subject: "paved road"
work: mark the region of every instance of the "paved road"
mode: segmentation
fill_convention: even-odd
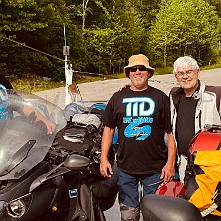
[[[107,101],[116,90],[120,87],[129,82],[129,78],[123,78],[121,79],[107,80],[85,83],[83,83],[78,85],[80,92],[80,96],[78,96],[78,101],[82,98],[86,105],[90,105],[89,104],[94,101]],[[154,75],[149,81],[150,85],[160,89],[166,93],[168,93],[172,86],[176,86],[176,80],[173,74],[168,74],[166,75]],[[59,88],[50,90],[46,90],[41,92],[35,93],[53,103],[58,104],[62,108],[64,108],[65,102],[65,90],[64,86]],[[209,85],[217,85],[215,86],[221,85],[221,68],[216,69],[201,71],[201,75],[200,79],[205,83]]]
[[[86,105],[94,101],[99,101],[108,100],[115,91],[120,87],[129,82],[129,79],[125,78],[122,79],[108,80],[79,84],[78,86],[80,90],[82,98]],[[176,86],[176,78],[171,74],[166,75],[154,75],[149,81],[150,85],[160,89],[166,93],[168,93],[172,86]],[[64,107],[65,97],[65,88],[64,87],[35,93],[53,103],[58,104],[62,108]],[[221,86],[221,68],[211,70],[201,71],[201,76],[200,78],[205,84],[210,85]],[[118,203],[116,202],[112,208],[105,212],[105,214],[107,221],[120,221],[120,215]]]

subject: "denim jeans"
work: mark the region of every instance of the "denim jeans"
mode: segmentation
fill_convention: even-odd
[[[133,208],[135,208],[139,207],[139,200],[140,196],[139,185],[139,183],[143,190],[143,192],[142,196],[147,194],[151,194],[155,192],[158,187],[163,181],[163,179],[160,179],[160,173],[155,174],[150,176],[146,175],[130,175],[119,170],[118,184],[119,192],[118,198],[119,202],[119,204],[123,204]]]

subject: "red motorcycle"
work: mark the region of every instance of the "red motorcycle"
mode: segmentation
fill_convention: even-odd
[[[169,183],[160,185],[156,193],[144,196],[141,201],[141,209],[144,221],[221,221],[221,143],[221,125],[206,125],[204,129],[195,135],[195,136],[190,143],[189,148],[188,165],[185,174],[184,184],[178,181],[173,181]]]

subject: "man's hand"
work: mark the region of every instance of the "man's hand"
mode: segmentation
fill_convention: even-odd
[[[28,103],[24,103],[23,107],[18,112],[22,115],[26,116],[30,123],[34,123],[35,124],[41,121],[46,125],[47,129],[47,134],[51,134],[55,131],[56,125],[48,119],[42,114],[37,110],[29,104]]]
[[[173,180],[175,172],[175,169],[173,165],[169,165],[168,162],[163,168],[162,170],[160,179],[164,179],[164,183],[167,183]]]
[[[52,134],[55,130],[56,125],[52,122],[48,120],[44,122],[46,124],[48,132],[48,134]]]
[[[113,172],[111,165],[108,160],[109,159],[103,158],[101,158],[100,161],[100,172],[103,177],[107,177],[110,178],[112,176]]]
[[[122,91],[124,88],[132,86],[131,85],[131,83],[126,83],[126,84],[116,90],[116,92]]]

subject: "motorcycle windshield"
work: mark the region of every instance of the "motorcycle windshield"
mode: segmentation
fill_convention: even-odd
[[[0,180],[18,179],[29,171],[40,162],[43,160],[52,144],[52,143],[57,132],[64,127],[67,123],[62,111],[59,107],[35,95],[30,93],[12,90],[2,91],[1,89],[0,94]]]

